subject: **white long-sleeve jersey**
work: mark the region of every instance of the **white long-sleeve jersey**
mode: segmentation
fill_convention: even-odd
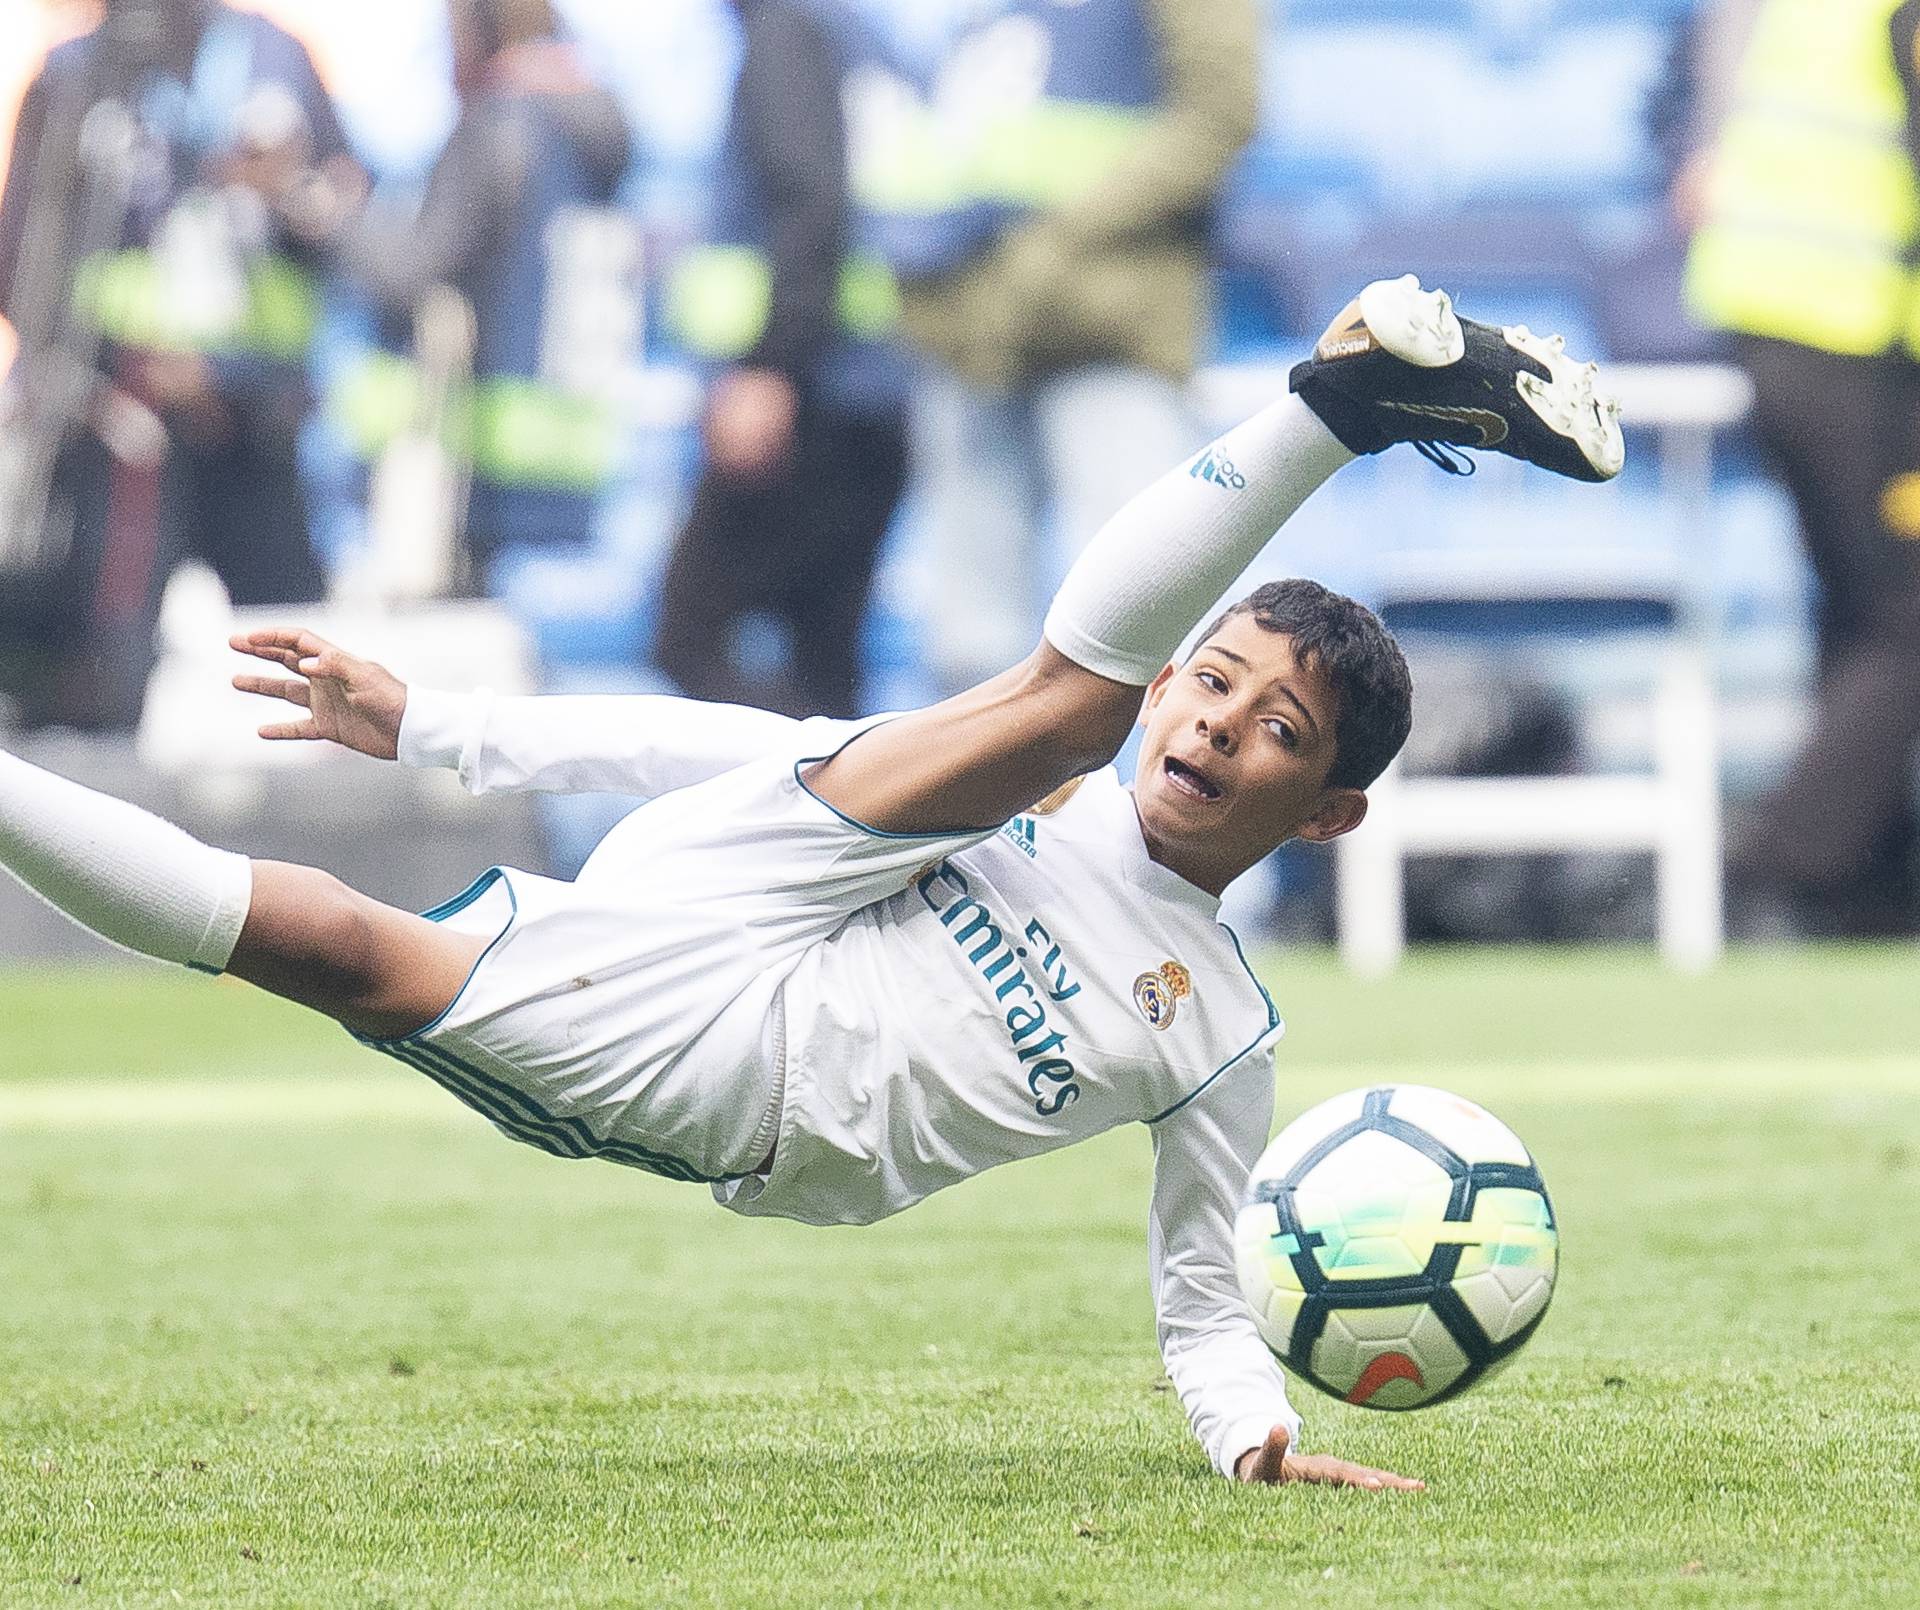
[[[1209,896],[1149,858],[1130,796],[1109,768],[967,849],[931,862],[895,894],[862,908],[783,982],[787,1115],[771,1174],[714,1187],[731,1209],[826,1224],[872,1222],[963,1178],[1139,1119],[1151,1128],[1155,1157],[1148,1246],[1160,1350],[1196,1434],[1222,1474],[1280,1424],[1298,1440],[1300,1423],[1236,1285],[1231,1225],[1248,1172],[1267,1138],[1273,1107],[1272,1051],[1283,1025]],[[765,712],[655,696],[504,699],[412,692],[399,748],[409,764],[455,766],[468,790],[611,791],[657,797],[770,755],[806,753],[803,725]]]

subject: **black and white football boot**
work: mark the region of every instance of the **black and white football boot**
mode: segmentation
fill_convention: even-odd
[[[1471,462],[1450,449],[1493,450],[1582,481],[1603,482],[1619,474],[1625,459],[1618,404],[1597,388],[1597,366],[1568,359],[1562,337],[1537,337],[1523,326],[1499,328],[1459,318],[1445,292],[1423,290],[1414,276],[1371,283],[1332,323],[1310,359],[1293,367],[1289,384],[1351,452],[1369,455],[1406,441],[1450,474],[1471,473]]]

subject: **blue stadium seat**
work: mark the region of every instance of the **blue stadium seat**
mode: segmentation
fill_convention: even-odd
[[[1636,22],[1670,30],[1683,24],[1702,8],[1703,0],[1559,0],[1556,19],[1566,24]]]
[[[1544,593],[1522,597],[1411,596],[1383,602],[1379,614],[1396,635],[1435,633],[1467,635],[1485,641],[1545,637],[1584,637],[1606,633],[1659,631],[1670,627],[1675,617],[1674,599],[1663,590],[1623,586],[1596,597],[1572,592]]]
[[[939,696],[926,674],[919,622],[897,608],[879,587],[861,629],[862,698],[866,708],[873,710],[899,710],[915,708],[931,702]]]
[[[1667,19],[1629,14],[1558,16],[1551,5],[1497,5],[1470,6],[1315,6],[1291,13],[1265,49],[1270,92],[1256,183],[1271,195],[1300,192],[1337,174],[1344,189],[1368,191],[1380,207],[1408,211],[1441,209],[1473,198],[1531,196],[1568,205],[1644,196],[1657,173],[1646,129],[1645,104],[1665,68],[1673,27]],[[1481,26],[1489,18],[1525,18],[1527,26]]]
[[[1379,278],[1417,271],[1425,284],[1447,289],[1467,316],[1504,324],[1526,324],[1538,331],[1564,333],[1573,350],[1604,357],[1590,292],[1593,268],[1591,244],[1574,217],[1555,209],[1535,207],[1384,220],[1348,242],[1325,240],[1299,252],[1294,270],[1307,329],[1296,333],[1313,335],[1360,285]]]
[[[1483,9],[1482,0],[1270,0],[1270,19],[1283,38],[1296,32],[1314,28],[1355,27],[1451,29],[1468,33],[1480,25]]]

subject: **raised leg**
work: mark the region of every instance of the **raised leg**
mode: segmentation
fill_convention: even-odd
[[[810,785],[834,807],[871,827],[890,832],[934,832],[989,827],[1024,809],[1070,777],[1111,758],[1136,716],[1143,692],[1279,528],[1316,488],[1353,456],[1408,442],[1457,472],[1460,447],[1498,451],[1577,479],[1599,482],[1620,472],[1624,451],[1616,407],[1596,388],[1594,368],[1569,361],[1559,340],[1460,320],[1447,297],[1407,277],[1367,286],[1290,376],[1291,392],[1134,497],[1096,535],[1076,560],[1047,614],[1042,642],[1021,665],[939,705],[878,727],[817,768]],[[955,605],[992,593],[996,568],[984,564],[954,581]]]

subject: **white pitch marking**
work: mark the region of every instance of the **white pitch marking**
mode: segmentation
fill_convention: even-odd
[[[112,1129],[163,1126],[260,1126],[403,1121],[430,1123],[471,1119],[471,1111],[432,1083],[401,1078],[373,1083],[357,1077],[315,1079],[155,1082],[81,1080],[0,1085],[0,1130]]]

